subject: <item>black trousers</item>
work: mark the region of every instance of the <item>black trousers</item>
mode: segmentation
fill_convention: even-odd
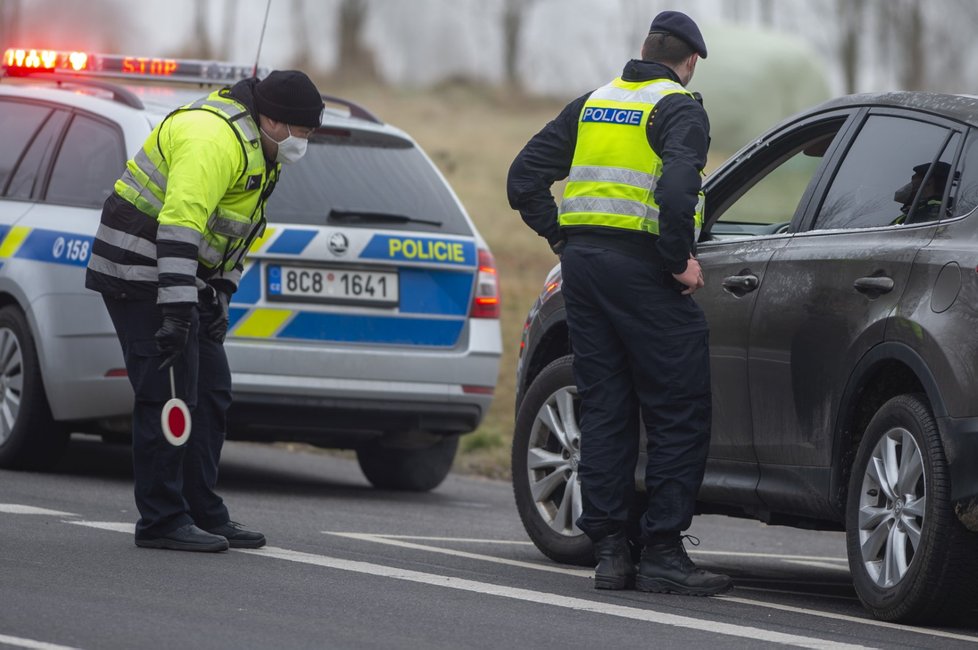
[[[691,525],[697,493],[703,479],[710,437],[711,411],[708,329],[703,312],[691,296],[682,296],[671,277],[656,265],[612,250],[576,243],[571,238],[562,256],[563,291],[574,358],[574,375],[581,401],[581,457],[579,469],[584,510],[576,525],[594,541],[622,529],[629,530],[629,514],[634,496],[634,478],[639,449],[638,413],[646,427],[648,460],[644,475],[648,499],[637,533],[644,543],[676,536]]]
[[[192,425],[189,440],[181,448],[170,445],[163,436],[161,418],[163,405],[171,396],[169,372],[158,369],[163,360],[154,337],[163,317],[155,301],[124,301],[103,296],[107,308],[123,349],[127,372],[135,394],[132,438],[135,501],[140,515],[135,536],[142,538],[161,536],[191,522],[205,529],[222,525],[230,519],[222,499],[214,491],[218,476],[218,466],[226,430],[226,414],[231,402],[231,376],[223,345],[202,334],[213,317],[209,304],[203,303],[193,311],[189,340],[185,352],[174,365],[176,396],[184,400],[190,410]]]

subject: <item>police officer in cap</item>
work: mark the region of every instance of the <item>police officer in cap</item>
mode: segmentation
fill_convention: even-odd
[[[234,547],[256,548],[265,545],[265,536],[233,521],[215,488],[231,396],[231,377],[223,345],[229,322],[229,302],[239,283],[244,255],[265,226],[264,207],[284,164],[296,161],[305,153],[308,137],[321,123],[323,100],[314,83],[300,71],[274,71],[261,81],[253,77],[213,93],[168,115],[152,132],[114,186],[114,193],[106,200],[86,274],[86,287],[101,293],[123,349],[128,376],[134,390],[133,443],[135,498],[140,515],[134,541],[140,547],[215,552]],[[172,365],[177,393],[192,411],[192,432],[184,446],[171,446],[162,435],[161,410],[171,395],[169,373]]]
[[[729,577],[698,569],[685,552],[682,533],[690,526],[696,497],[703,478],[710,434],[711,403],[707,322],[692,294],[705,284],[694,244],[702,221],[701,174],[707,159],[710,126],[702,104],[685,88],[707,50],[698,26],[684,13],[668,11],[656,15],[642,49],[642,59],[627,62],[620,77],[572,102],[527,143],[512,164],[508,179],[509,203],[561,258],[564,295],[574,359],[574,375],[581,401],[581,456],[579,470],[584,510],[576,524],[593,541],[597,560],[595,587],[603,590],[635,586],[642,591],[704,595],[721,593],[732,587]],[[629,512],[639,440],[637,416],[639,411],[646,427],[649,457],[645,473],[648,502],[637,528],[643,548],[637,574],[629,552]],[[559,211],[550,190],[555,180],[568,180]]]

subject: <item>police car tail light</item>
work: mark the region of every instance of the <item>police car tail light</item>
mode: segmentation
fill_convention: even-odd
[[[130,79],[143,78],[199,83],[218,83],[231,82],[252,76],[253,67],[213,61],[97,54],[84,52],[26,48],[7,48],[0,59],[0,67],[7,76],[19,76],[49,73],[76,74],[80,76],[117,77]],[[259,69],[257,77],[267,74],[267,69]]]
[[[478,252],[478,273],[475,294],[471,310],[471,318],[500,318],[500,296],[497,272],[493,255],[487,250],[481,248]]]

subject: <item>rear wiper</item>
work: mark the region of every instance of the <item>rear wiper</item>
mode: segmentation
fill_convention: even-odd
[[[347,223],[417,223],[440,227],[444,224],[441,221],[421,219],[398,214],[375,212],[344,210],[333,209],[329,213],[327,222],[340,221]]]

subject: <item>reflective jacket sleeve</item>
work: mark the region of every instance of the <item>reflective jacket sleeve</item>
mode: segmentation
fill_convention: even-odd
[[[165,201],[158,217],[157,256],[159,280],[158,303],[162,305],[176,303],[197,303],[196,278],[198,251],[209,218],[222,198],[234,184],[244,168],[244,155],[235,132],[223,119],[204,110],[193,110],[178,113],[169,118],[159,131],[159,144],[168,167]]]
[[[590,92],[567,105],[557,117],[531,138],[514,160],[509,170],[507,182],[507,192],[510,206],[519,212],[524,221],[553,247],[561,238],[558,222],[558,208],[551,190],[553,183],[567,177],[572,163],[577,139],[578,120],[584,104],[590,95]]]
[[[654,193],[659,209],[659,236],[656,246],[666,268],[671,273],[678,274],[684,272],[690,253],[695,250],[694,231],[694,213],[701,185],[701,173],[706,164],[709,145],[709,122],[705,110],[699,102],[685,94],[677,94],[661,99],[649,123],[649,140],[653,149],[663,161],[663,170]]]

